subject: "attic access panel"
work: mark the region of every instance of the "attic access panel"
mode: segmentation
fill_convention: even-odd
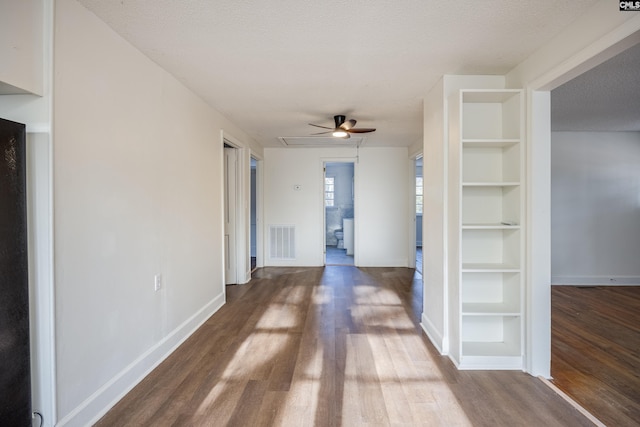
[[[330,147],[353,147],[362,146],[365,140],[365,137],[353,137],[345,139],[342,138],[328,137],[306,136],[304,137],[280,137],[278,138],[283,145],[287,147],[311,147],[315,148]]]

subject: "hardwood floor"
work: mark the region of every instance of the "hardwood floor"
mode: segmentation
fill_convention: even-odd
[[[596,287],[552,286],[552,357],[551,372],[554,384],[608,426],[640,426],[640,287]]]
[[[227,287],[228,302],[176,351],[126,396],[98,422],[98,426],[504,426],[588,426],[592,424],[540,380],[522,372],[457,371],[448,358],[439,355],[425,337],[418,324],[422,303],[420,276],[407,268],[357,268],[350,266],[330,266],[323,268],[266,268],[257,270],[257,276],[249,284]]]

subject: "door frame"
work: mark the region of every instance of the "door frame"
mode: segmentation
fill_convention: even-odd
[[[321,158],[320,164],[321,182],[320,191],[322,215],[322,219],[321,223],[322,231],[322,265],[326,266],[326,221],[325,188],[326,166],[329,163],[349,163],[353,164],[354,168],[353,186],[354,220],[354,266],[359,266],[358,245],[358,234],[357,208],[358,204],[357,200],[358,188],[358,157],[327,157],[325,158]]]
[[[550,378],[551,348],[551,258],[550,254],[551,240],[550,216],[551,210],[550,165],[551,125],[550,104],[550,91],[605,61],[640,41],[640,19],[631,19],[611,32],[599,38],[580,51],[534,80],[526,83],[527,97],[527,163],[526,168],[527,196],[527,227],[526,297],[525,370],[532,375]]]
[[[250,151],[249,160],[250,163],[252,159],[256,161],[256,180],[255,184],[256,198],[256,243],[256,268],[260,268],[264,267],[264,234],[262,233],[263,227],[263,213],[262,209],[264,200],[263,197],[263,184],[264,180],[263,171],[263,157],[252,151]],[[251,248],[250,235],[249,237],[249,257]],[[249,164],[249,178],[250,180],[251,169],[251,165]],[[251,202],[249,199],[249,209],[251,209]],[[250,221],[250,211],[249,214],[249,227],[251,226]],[[251,191],[251,187],[249,187],[249,193]],[[249,186],[252,184],[249,181]]]
[[[413,167],[413,172],[410,178],[411,180],[410,185],[411,193],[413,196],[410,205],[410,212],[411,216],[409,224],[413,224],[410,234],[409,242],[410,246],[409,250],[408,263],[408,268],[416,268],[416,262],[417,258],[416,254],[417,246],[417,225],[418,227],[416,208],[416,189],[417,167],[417,161],[423,157],[422,152],[412,155],[411,159]],[[424,205],[424,189],[423,191],[423,207]],[[422,265],[420,270],[422,273]],[[424,161],[423,163],[423,169],[424,167]],[[424,177],[424,171],[422,176]]]
[[[224,271],[225,285],[237,284],[239,276],[238,271],[237,249],[240,240],[238,235],[239,227],[237,215],[238,205],[238,180],[238,153],[236,148],[228,145],[225,140],[223,147],[224,165],[223,169],[224,173],[223,189],[224,195],[224,201],[223,205],[224,211]]]
[[[234,251],[235,260],[233,260],[236,276],[235,284],[243,284],[248,282],[251,277],[250,250],[250,160],[251,152],[237,139],[222,130],[221,135],[222,162],[223,168],[222,172],[223,200],[222,204],[223,214],[222,223],[224,236],[225,208],[226,198],[225,194],[226,188],[224,180],[226,171],[224,169],[225,159],[224,148],[225,144],[231,148],[236,150],[237,159],[235,177],[236,181],[235,204],[235,217],[236,247]],[[223,266],[223,276],[226,276],[226,264],[227,260],[225,258]],[[223,238],[223,255],[225,252],[225,243]],[[224,283],[227,283],[226,277],[224,277]],[[257,235],[261,234],[257,229]]]

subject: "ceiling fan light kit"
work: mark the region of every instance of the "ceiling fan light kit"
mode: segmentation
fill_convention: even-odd
[[[373,128],[353,128],[357,122],[355,119],[346,120],[346,115],[335,115],[334,117],[335,127],[333,128],[328,127],[309,123],[309,125],[329,130],[329,131],[317,133],[312,135],[318,135],[331,133],[333,137],[340,138],[350,138],[350,133],[366,133],[373,132],[377,129]]]

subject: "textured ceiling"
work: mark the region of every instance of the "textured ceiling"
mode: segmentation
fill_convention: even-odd
[[[551,104],[552,130],[557,131],[640,131],[640,43],[555,89],[551,93]]]
[[[79,0],[131,43],[181,81],[264,146],[282,146],[279,136],[308,136],[315,130],[306,123],[332,125],[332,115],[343,114],[358,120],[358,127],[377,127],[377,132],[367,135],[367,146],[409,146],[422,136],[422,98],[443,74],[504,74],[556,35],[596,0],[538,0],[534,2],[510,0],[405,0],[401,1],[361,0]]]

